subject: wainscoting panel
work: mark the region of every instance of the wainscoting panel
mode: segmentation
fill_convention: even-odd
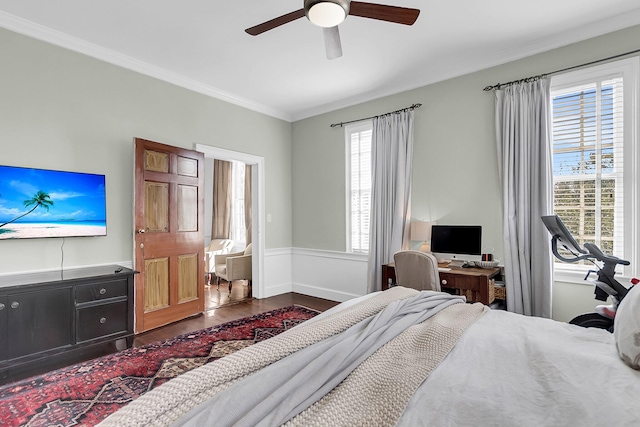
[[[277,249],[266,249],[264,256],[264,263],[265,297],[269,297],[293,291],[292,266],[292,248],[279,248]]]
[[[367,293],[367,256],[342,252],[311,249],[293,248],[265,249],[265,289],[267,297],[289,292],[296,292],[302,294],[342,302]]]
[[[293,280],[293,292],[341,302],[367,294],[367,256],[363,255],[341,252],[312,249],[292,248]]]

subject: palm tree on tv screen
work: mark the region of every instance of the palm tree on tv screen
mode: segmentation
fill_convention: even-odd
[[[2,227],[8,224],[16,221],[32,212],[36,209],[41,206],[48,212],[50,207],[52,207],[54,203],[50,198],[49,194],[42,191],[38,191],[33,198],[23,201],[25,208],[33,206],[30,210],[25,213],[20,215],[14,219],[0,225]]]

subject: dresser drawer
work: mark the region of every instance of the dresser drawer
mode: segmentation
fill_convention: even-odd
[[[103,337],[119,333],[127,334],[128,306],[128,301],[117,302],[76,309],[77,318],[76,329],[76,342],[81,342]]]
[[[112,280],[83,285],[76,286],[76,304],[79,304],[87,302],[96,301],[117,297],[127,296],[127,282],[126,278],[121,279]]]

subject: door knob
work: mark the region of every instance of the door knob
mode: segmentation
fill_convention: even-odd
[[[11,308],[15,309],[19,307],[19,302],[15,301],[11,303]]]
[[[137,230],[138,235],[139,234],[143,234],[145,233],[145,229],[141,229],[143,228]]]

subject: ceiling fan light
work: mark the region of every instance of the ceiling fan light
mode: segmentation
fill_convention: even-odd
[[[321,27],[328,28],[336,26],[343,22],[348,14],[349,6],[349,2],[342,0],[335,0],[331,1],[327,0],[305,0],[305,9],[307,18],[314,24]]]

